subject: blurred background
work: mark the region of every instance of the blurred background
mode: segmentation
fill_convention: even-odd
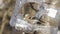
[[[10,19],[13,14],[13,11],[15,6],[16,0],[0,0],[0,34],[11,34],[12,30],[12,26],[11,28],[9,24]],[[58,11],[56,18],[59,19],[58,28],[60,31],[60,0],[46,0],[46,3],[50,3],[56,1],[58,2],[54,5],[52,6],[55,6]],[[22,8],[21,11],[24,11],[22,9],[24,8]],[[29,5],[30,4],[26,5],[29,6]],[[36,6],[36,5],[35,4],[35,6]]]

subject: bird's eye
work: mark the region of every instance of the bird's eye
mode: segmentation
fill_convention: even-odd
[[[38,22],[36,23],[40,25],[42,23]]]

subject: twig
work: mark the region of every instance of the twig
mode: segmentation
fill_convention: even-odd
[[[2,21],[1,30],[0,29],[0,34],[2,34],[3,31],[6,23],[7,23],[6,18],[8,12],[6,11],[4,14]]]

